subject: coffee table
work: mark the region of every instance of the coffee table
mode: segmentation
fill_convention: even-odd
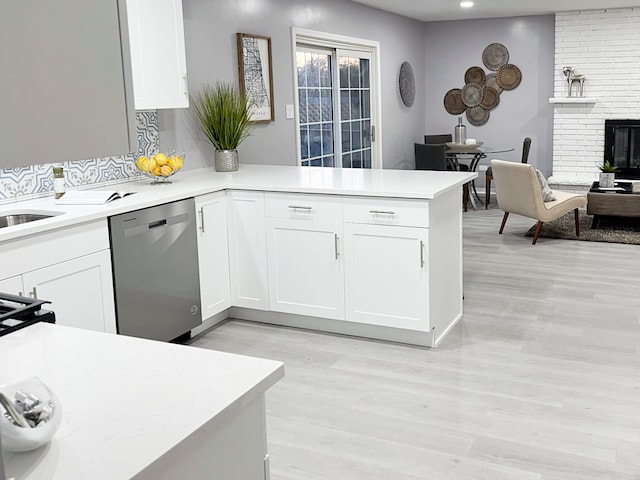
[[[640,218],[640,194],[636,193],[632,193],[632,184],[628,182],[616,182],[614,186],[615,190],[604,190],[599,188],[598,182],[594,182],[590,190],[587,195],[587,214],[593,215],[593,219],[591,228],[598,228],[603,220],[629,219]]]

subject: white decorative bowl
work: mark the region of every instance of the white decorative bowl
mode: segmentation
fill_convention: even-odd
[[[59,401],[44,383],[37,377],[32,377],[25,380],[11,384],[1,386],[0,390],[8,400],[14,402],[16,390],[28,394],[33,394],[44,403],[52,402],[54,409],[52,415],[48,421],[32,428],[17,426],[7,417],[4,407],[0,407],[0,431],[3,450],[14,452],[24,452],[36,449],[50,441],[60,426],[62,418],[62,412]]]

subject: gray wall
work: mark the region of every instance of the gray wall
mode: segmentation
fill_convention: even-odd
[[[516,151],[498,155],[502,159],[520,161],[522,142],[527,135],[533,139],[528,163],[534,164],[548,176],[552,173],[553,106],[547,100],[553,96],[554,66],[554,15],[493,19],[443,22],[433,22],[425,24],[425,60],[426,130],[430,133],[452,133],[458,118],[444,110],[443,100],[445,93],[452,88],[461,88],[464,84],[464,74],[467,68],[476,65],[489,72],[482,62],[482,52],[487,45],[497,42],[505,45],[509,49],[510,63],[517,65],[522,73],[522,82],[516,89],[502,92],[499,106],[490,113],[489,121],[483,126],[471,126],[463,114],[468,137],[476,138],[491,146],[514,146]]]
[[[269,164],[296,165],[295,122],[284,118],[285,104],[294,104],[291,27],[294,26],[376,41],[381,43],[382,137],[382,155],[384,168],[413,168],[413,143],[421,138],[425,128],[424,107],[425,103],[424,90],[417,87],[415,103],[409,110],[403,106],[398,93],[398,75],[401,62],[408,61],[413,65],[417,86],[425,85],[424,28],[423,23],[342,0],[265,0],[257,2],[242,0],[183,0],[189,90],[194,93],[202,83],[218,80],[237,82],[236,31],[272,36],[275,114],[275,122],[258,125],[251,136],[239,148],[240,162]],[[212,148],[195,131],[187,110],[159,110],[161,148],[166,149],[175,146],[185,149],[187,156],[185,168],[198,168],[212,165]]]

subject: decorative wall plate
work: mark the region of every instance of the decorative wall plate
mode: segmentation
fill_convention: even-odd
[[[490,114],[489,110],[485,110],[480,106],[475,107],[466,109],[466,117],[470,124],[477,126],[484,125],[488,121]]]
[[[499,86],[506,90],[513,90],[520,84],[522,76],[520,69],[516,65],[508,64],[503,66],[497,71],[496,76],[496,80]]]
[[[415,98],[415,79],[413,69],[409,62],[404,61],[401,65],[399,75],[399,89],[401,98],[405,106],[410,107],[413,105]]]
[[[499,104],[500,100],[500,95],[494,88],[485,86],[483,92],[483,98],[480,104],[481,107],[486,110],[491,110],[495,108]]]
[[[502,93],[503,89],[503,88],[498,85],[496,78],[496,73],[491,72],[493,73],[486,74],[485,87],[490,87],[495,89],[498,93],[498,94]]]
[[[462,102],[468,107],[474,107],[479,105],[482,100],[483,94],[483,87],[476,83],[467,83],[461,90],[461,94]]]
[[[507,48],[502,43],[492,43],[485,48],[482,54],[482,59],[485,66],[490,70],[497,71],[501,67],[507,64],[509,60],[509,53]]]
[[[461,94],[461,89],[454,88],[450,90],[445,94],[444,99],[444,105],[447,112],[453,115],[459,115],[465,112],[466,107],[462,101]]]
[[[466,84],[471,83],[476,83],[480,85],[484,85],[485,83],[486,75],[484,71],[481,67],[473,66],[468,69],[465,73],[464,79]]]

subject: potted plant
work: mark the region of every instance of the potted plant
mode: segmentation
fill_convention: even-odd
[[[239,165],[237,147],[251,134],[250,111],[250,104],[246,95],[230,83],[218,82],[214,84],[204,84],[198,92],[191,97],[192,112],[196,123],[198,127],[215,149],[214,156],[214,166],[216,171],[223,172],[237,171]]]
[[[615,179],[615,173],[618,169],[618,167],[613,165],[607,160],[602,164],[597,166],[601,172],[599,178],[599,188],[610,188],[614,187]]]

